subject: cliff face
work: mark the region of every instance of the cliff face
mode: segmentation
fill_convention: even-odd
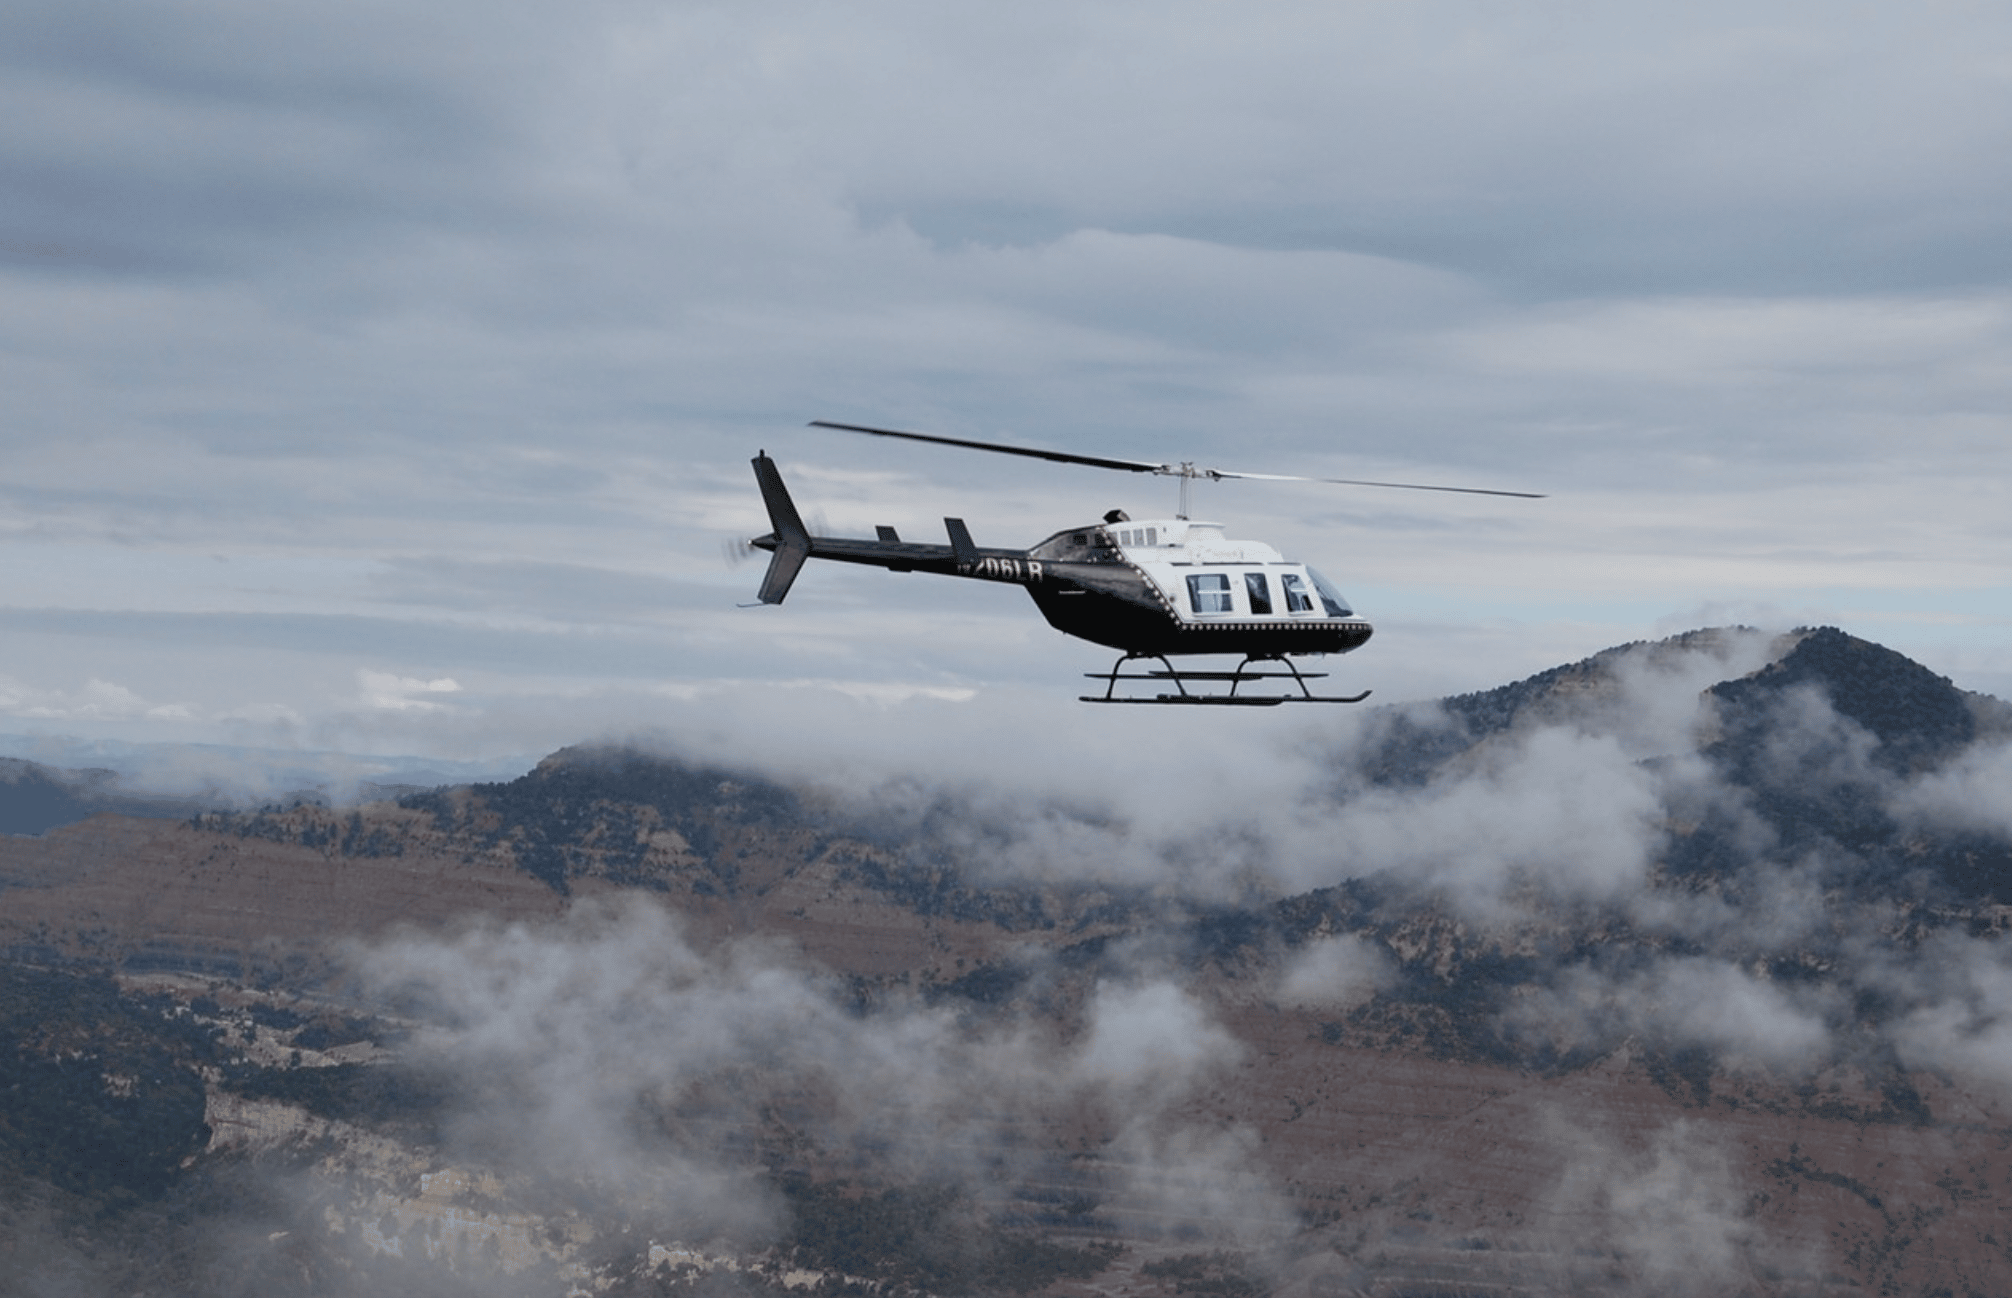
[[[306,1291],[487,1283],[505,1275],[526,1292],[770,1286],[841,1274],[940,1292],[1094,1286],[1101,1292],[1998,1292],[2012,1277],[2012,1159],[1999,1023],[2012,819],[1993,798],[2009,712],[1881,648],[1823,629],[1781,638],[1713,631],[1615,650],[1482,695],[1367,715],[1310,772],[1293,838],[1222,840],[1242,890],[1130,884],[1085,861],[1066,884],[1014,882],[947,800],[903,816],[759,777],[626,750],[568,749],[516,782],[435,790],[350,811],[311,806],[160,822],[108,816],[0,844],[0,940],[30,980],[119,972],[133,1024],[173,1027],[182,1046],[34,1033],[17,1014],[0,1052],[41,1084],[58,1064],[100,1080],[84,1126],[130,1111],[176,1168],[125,1193],[175,1203],[172,1248],[219,1224],[276,1242],[232,1257],[245,1284],[304,1275]],[[71,1203],[97,1184],[57,1178],[14,1146],[14,1182]],[[282,1177],[288,1190],[246,1216],[243,1178]],[[189,1078],[207,1098],[200,1122],[185,1113]]]

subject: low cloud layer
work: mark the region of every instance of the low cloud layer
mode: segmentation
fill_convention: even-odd
[[[1602,1270],[1610,1282],[1617,1267],[1631,1280],[1624,1292],[1660,1298],[1696,1298],[1746,1290],[1765,1278],[1799,1270],[1808,1260],[1768,1240],[1752,1219],[1752,1203],[1736,1172],[1736,1152],[1705,1124],[1681,1121],[1647,1132],[1592,1131],[1562,1115],[1555,1115],[1552,1139],[1565,1164],[1544,1206],[1571,1233],[1570,1248],[1559,1251],[1587,1268],[1585,1274],[1557,1276],[1560,1284],[1583,1283]]]
[[[580,907],[561,925],[392,943],[357,957],[379,995],[399,988],[423,1009],[422,1057],[469,1085],[452,1140],[501,1161],[599,1177],[674,1203],[667,1177],[748,1232],[775,1231],[777,1204],[717,1154],[721,1129],[761,1130],[763,1106],[786,1106],[833,1158],[871,1148],[878,1166],[988,1192],[1055,1155],[1007,1139],[1016,1125],[1076,1110],[1100,1115],[1107,1163],[1129,1173],[1106,1201],[1150,1219],[1206,1224],[1223,1243],[1257,1247],[1289,1237],[1297,1220],[1251,1129],[1199,1118],[1195,1101],[1248,1057],[1204,982],[1222,971],[1176,937],[1182,916],[1338,895],[1374,898],[1355,928],[1280,929],[1261,995],[1334,1024],[1360,1008],[1470,995],[1469,1048],[1554,1066],[1632,1057],[1694,1101],[1725,1085],[1841,1086],[1902,1116],[1923,1112],[1908,1070],[1952,1076],[1999,1096],[2012,1046],[2012,969],[1996,933],[1927,921],[1962,879],[1882,872],[1945,839],[1993,831],[2005,797],[1989,777],[2000,755],[1995,704],[1953,697],[1873,647],[1825,632],[1773,694],[1713,691],[1791,653],[1803,640],[1741,631],[1632,648],[1511,693],[1359,715],[1343,730],[1305,731],[1242,769],[1151,746],[1083,746],[1052,766],[990,779],[952,745],[929,778],[897,764],[832,771],[800,752],[793,768],[836,814],[861,817],[972,882],[998,887],[1095,884],[1147,901],[1168,934],[1112,946],[1079,1005],[1058,1023],[880,991],[865,1001],[782,949],[741,942],[699,951],[656,906]],[[1804,1246],[1767,1238],[1736,1170],[1739,1153],[1698,1122],[1644,1132],[1581,1131],[1563,1123],[1540,1143],[1557,1167],[1542,1212],[1579,1225],[1558,1266],[1592,1248],[1643,1294],[1709,1293],[1821,1264]],[[1812,660],[1842,671],[1873,660],[1914,702],[1901,712],[1794,681]],[[1942,741],[1923,717],[1975,715],[1982,737]]]
[[[1699,1049],[1730,1072],[1753,1068],[1779,1076],[1796,1077],[1831,1059],[1830,1023],[1838,1020],[1836,993],[1830,989],[1784,988],[1737,965],[1697,956],[1655,960],[1638,972],[1619,977],[1577,968],[1517,1006],[1507,1021],[1511,1030],[1540,1035],[1563,1053],[1586,1042],[1603,1046],[1632,1037],[1671,1052]]]
[[[1632,1038],[1666,1050],[1703,1049],[1729,1066],[1794,1077],[1848,1060],[1872,1068],[1858,1001],[1894,1007],[1874,1033],[1885,1051],[1904,1034],[1911,1066],[1951,1066],[1993,1041],[1999,1002],[1995,935],[1948,933],[1927,944],[1906,936],[1917,908],[1988,903],[2001,885],[1984,865],[2004,855],[2012,784],[1994,779],[2004,754],[2002,704],[1960,696],[1889,654],[1886,679],[1839,684],[1835,701],[1814,680],[1719,697],[1709,686],[1747,678],[1800,643],[1796,638],[1736,631],[1631,648],[1538,682],[1510,724],[1491,697],[1359,714],[1339,729],[1227,758],[1160,746],[1087,746],[1009,780],[961,776],[958,754],[947,751],[929,781],[907,775],[877,784],[862,766],[827,787],[981,884],[1025,880],[1116,885],[1199,906],[1252,905],[1347,884],[1371,887],[1388,916],[1427,906],[1449,916],[1475,948],[1564,945],[1501,1024],[1510,1037],[1605,1049]],[[1280,974],[1281,996],[1342,1002],[1391,986],[1393,952],[1338,933],[1298,948]],[[1825,633],[1842,672],[1880,651]],[[1584,927],[1609,933],[1609,947],[1574,948]]]
[[[878,1183],[947,1185],[987,1203],[1005,1186],[1064,1165],[1074,1148],[1026,1146],[1016,1132],[1037,1117],[1068,1128],[1067,1114],[1085,1108],[1114,1134],[1104,1157],[1122,1179],[1106,1188],[1131,1213],[1158,1214],[1198,1236],[1257,1243],[1292,1220],[1256,1170],[1251,1133],[1181,1117],[1182,1105],[1236,1062],[1241,1048],[1175,980],[1101,981],[1069,1022],[979,1017],[897,992],[862,1003],[846,984],[767,943],[744,940],[702,951],[687,940],[676,917],[643,894],[603,903],[576,905],[562,922],[473,931],[448,942],[414,936],[353,952],[350,964],[368,995],[408,1007],[421,1024],[407,1058],[445,1081],[452,1096],[446,1153],[527,1180],[550,1176],[585,1187],[638,1216],[762,1244],[779,1236],[786,1219],[762,1164],[836,1169]]]
[[[1531,1222],[1545,1221],[1542,1266],[1607,1268],[1645,1295],[1720,1292],[1829,1265],[1819,1248],[1768,1238],[1736,1147],[1713,1135],[1722,1100],[1812,1092],[1880,1124],[1925,1120],[1938,1095],[1924,1075],[1953,1079],[1986,1107],[2012,1101],[2012,967],[1994,918],[2008,794],[1997,780],[2009,714],[1872,645],[1830,631],[1784,636],[1737,630],[1630,647],[1502,690],[1436,704],[1277,720],[1129,712],[1077,742],[1041,735],[1043,718],[983,702],[849,700],[817,716],[858,726],[844,743],[781,698],[682,736],[630,735],[630,748],[788,785],[821,834],[872,840],[892,873],[913,866],[973,887],[1093,890],[1118,936],[1060,957],[1047,930],[991,959],[1005,993],[971,1000],[941,985],[840,977],[780,940],[713,935],[643,892],[576,901],[554,922],[395,935],[348,951],[348,991],[410,1023],[400,1061],[444,1097],[429,1175],[494,1176],[494,1194],[577,1221],[591,1214],[658,1238],[784,1241],[799,1207],[780,1179],[801,1168],[859,1184],[948,1186],[978,1213],[1041,1212],[1014,1197],[1032,1183],[1108,1223],[1200,1248],[1237,1247],[1280,1276],[1333,1244],[1235,1095],[1269,1050],[1237,1015],[1256,1003],[1318,1049],[1364,1038],[1400,1046],[1424,1022],[1436,1049],[1549,1077],[1620,1074],[1702,1111],[1655,1130],[1590,1130],[1565,1118],[1532,1136]],[[453,700],[440,678],[388,676],[372,683],[398,698]],[[412,1227],[390,1209],[358,1247],[387,1251]],[[954,726],[970,705],[993,727],[984,746]],[[312,1206],[331,1192],[311,1174],[286,1190]],[[993,744],[1045,757],[1002,768]],[[574,792],[592,790],[593,757],[582,753]],[[1403,1212],[1389,1199],[1362,1210],[1367,1223]]]

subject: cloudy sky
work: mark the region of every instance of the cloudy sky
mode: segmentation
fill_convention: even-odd
[[[1830,624],[1898,648],[1969,688],[2012,696],[2012,62],[2012,12],[1999,5],[1337,3],[1024,5],[264,4],[18,0],[0,15],[0,733],[503,759],[630,728],[714,736],[752,715],[838,734],[910,720],[948,734],[1009,712],[1029,727],[1147,738],[1252,720],[1150,718],[1072,702],[1106,651],[1058,636],[1014,589],[835,567],[808,570],[784,607],[746,610],[761,568],[727,562],[727,542],[767,529],[747,461],[764,447],[830,531],[937,536],[944,514],[964,516],[981,544],[1023,545],[1110,508],[1171,513],[1170,484],[805,429],[817,417],[1239,469],[1548,491],[1542,502],[1240,482],[1210,488],[1195,511],[1320,566],[1379,629],[1334,679],[1392,701],[1488,687],[1614,644],[1713,623]]]

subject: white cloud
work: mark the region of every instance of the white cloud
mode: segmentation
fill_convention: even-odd
[[[1514,1004],[1505,1021],[1516,1034],[1559,1048],[1609,1050],[1631,1037],[1659,1054],[1702,1047],[1725,1069],[1761,1068],[1794,1078],[1829,1061],[1833,1043],[1824,1019],[1833,991],[1821,987],[1794,994],[1720,958],[1660,958],[1641,970],[1618,975],[1583,967],[1568,970],[1552,987],[1532,990]]]
[[[1632,1285],[1644,1293],[1703,1296],[1742,1290],[1785,1261],[1795,1250],[1768,1239],[1750,1218],[1735,1151],[1705,1124],[1680,1120],[1647,1133],[1605,1133],[1586,1129],[1578,1116],[1555,1116],[1552,1145],[1566,1155],[1566,1165],[1546,1204],[1560,1220],[1562,1257],[1611,1253]]]
[[[1911,1006],[1892,1030],[1895,1046],[1907,1067],[1957,1073],[1969,1084],[2001,1092],[2012,1075],[2012,972],[2002,940],[1944,935],[1926,945],[1919,959],[1882,970],[1882,983]]]
[[[127,686],[93,677],[76,690],[38,689],[0,675],[0,713],[29,720],[87,723],[134,720],[177,722],[191,719],[195,714],[190,705],[178,703],[152,704]]]
[[[452,694],[461,692],[461,686],[450,677],[428,680],[400,677],[394,674],[363,669],[358,672],[362,702],[366,707],[399,711],[425,711],[441,709],[447,705],[418,696],[433,694]]]
[[[810,1139],[838,1154],[858,1146],[909,1177],[956,1179],[983,1202],[995,1190],[999,1167],[1036,1155],[1015,1144],[1021,1121],[1095,1105],[1116,1132],[1110,1171],[1127,1192],[1191,1219],[1206,1234],[1274,1229],[1287,1219],[1260,1173],[1249,1134],[1184,1115],[1181,1104],[1240,1055],[1240,1046],[1194,999],[1166,981],[1120,981],[1093,987],[1078,1040],[1063,1041],[1012,1020],[965,1022],[952,1010],[893,995],[863,1009],[841,982],[779,949],[751,941],[697,949],[674,916],[644,896],[632,895],[605,903],[577,903],[556,923],[485,928],[447,937],[410,934],[352,950],[352,973],[377,995],[395,995],[425,1016],[413,1058],[454,1080],[448,1128],[453,1152],[517,1172],[573,1177],[663,1216],[754,1233],[771,1224],[773,1209],[755,1171],[712,1137],[722,1122],[755,1121],[761,1106],[783,1096]],[[1222,1204],[1241,1199],[1238,1221],[1214,1221]]]
[[[1652,971],[1633,988],[1646,1004],[1650,1021],[1682,1042],[1706,1045],[1733,1066],[1751,1061],[1791,1071],[1820,1061],[1829,1047],[1829,1034],[1820,1016],[1797,1004],[1785,990],[1727,964],[1687,959],[1669,962]]]
[[[1072,1063],[1076,1077],[1110,1090],[1127,1107],[1137,1098],[1156,1108],[1185,1093],[1205,1071],[1234,1065],[1242,1050],[1232,1037],[1211,1022],[1201,1006],[1172,985],[1161,983],[1138,986],[1099,986],[1090,1005],[1088,1035]]]
[[[1382,874],[1442,891],[1451,907],[1473,915],[1493,915],[1516,889],[1532,885],[1568,900],[1605,901],[1623,897],[1640,888],[1660,837],[1660,808],[1651,776],[1628,758],[1614,740],[1548,726],[1483,750],[1475,767],[1462,766],[1415,793],[1373,790],[1339,807],[1319,832],[1330,848],[1316,857],[1310,851],[1289,867],[1299,888],[1366,874]],[[1332,873],[1324,880],[1312,873],[1322,865]]]
[[[1986,743],[1965,750],[1949,766],[1919,777],[1895,800],[1901,813],[1917,823],[2012,836],[2012,742]]]
[[[1367,1000],[1391,981],[1392,972],[1388,958],[1373,945],[1353,933],[1320,937],[1304,945],[1282,971],[1277,994],[1282,1002],[1290,1005],[1349,1007]]]

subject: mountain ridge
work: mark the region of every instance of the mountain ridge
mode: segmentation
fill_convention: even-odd
[[[1269,822],[1223,835],[1223,885],[1183,889],[1088,867],[1149,830],[1095,804],[1052,809],[1064,832],[1048,847],[1040,814],[994,825],[954,787],[903,811],[698,761],[598,744],[560,750],[518,780],[431,789],[369,806],[281,805],[160,821],[106,815],[0,845],[0,945],[36,996],[107,973],[182,1045],[72,1034],[85,1076],[123,1078],[83,1107],[58,1084],[54,1041],[18,1027],[0,1050],[53,1113],[130,1122],[186,1167],[128,1190],[140,1203],[210,1202],[232,1176],[286,1176],[331,1215],[313,1221],[267,1206],[251,1236],[296,1239],[315,1292],[495,1279],[476,1256],[422,1263],[414,1240],[477,1220],[550,1291],[681,1292],[730,1273],[662,1260],[624,1232],[693,1230],[708,1214],[625,1198],[596,1178],[642,1151],[724,1166],[782,1225],[714,1225],[744,1287],[781,1289],[787,1268],[926,1291],[1179,1292],[1396,1293],[1455,1283],[1462,1293],[1681,1291],[1627,1201],[1633,1187],[1673,1176],[1667,1215],[1711,1242],[1711,1283],[1757,1293],[1992,1291],[2012,1260],[1993,1232],[2012,1195],[2012,1102],[1989,1079],[2000,1041],[1990,1018],[2012,823],[1947,825],[1921,810],[1949,788],[1987,787],[2007,731],[2003,706],[1830,627],[1775,638],[1733,627],[1617,648],[1476,696],[1367,713],[1332,751],[1307,760],[1301,829]],[[727,1040],[776,1012],[783,1027],[679,1082],[689,1053],[650,1046],[657,1033]],[[626,1133],[584,1170],[529,1139],[563,1111],[568,1141],[602,1125]],[[250,1251],[242,1273],[269,1285],[295,1265],[281,1247]],[[957,1238],[964,1263],[900,1240]],[[98,981],[61,1003],[98,1004],[113,985]],[[1042,867],[1016,879],[990,854]],[[1003,1258],[1046,1259],[1012,1280]],[[721,1004],[732,1024],[694,1031]],[[191,1078],[208,1106],[191,1126]]]

